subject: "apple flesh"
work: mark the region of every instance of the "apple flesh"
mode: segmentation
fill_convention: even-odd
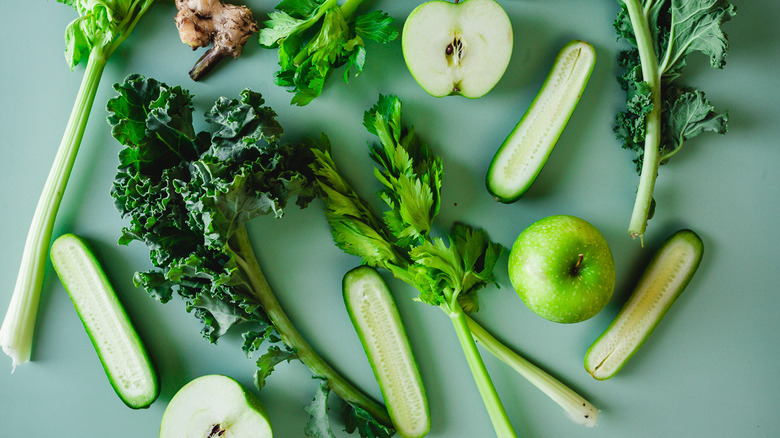
[[[194,379],[179,390],[170,401],[163,415],[159,438],[226,438],[235,437],[272,438],[272,429],[266,410],[257,398],[235,379],[221,375],[208,375]]]
[[[407,67],[420,86],[431,95],[438,97],[456,94],[471,98],[478,98],[490,91],[504,74],[511,56],[513,44],[513,35],[511,23],[504,10],[495,0],[468,0],[453,3],[440,0],[434,0],[422,4],[412,11],[405,22],[402,34],[402,50]]]
[[[558,215],[541,219],[524,230],[515,241],[509,256],[508,271],[512,285],[525,304],[535,313],[548,320],[561,323],[573,323],[583,321],[597,314],[610,301],[615,285],[615,268],[612,253],[604,237],[593,225],[582,219],[572,216]]]

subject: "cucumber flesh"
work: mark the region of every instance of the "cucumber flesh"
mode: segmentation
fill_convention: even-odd
[[[409,341],[395,302],[385,281],[375,269],[367,266],[361,266],[346,273],[343,280],[343,296],[348,313],[362,344],[383,396],[387,409],[397,433],[404,438],[424,437],[430,429],[430,416],[426,393],[422,381]]]
[[[159,393],[159,379],[144,346],[116,295],[103,270],[85,241],[74,234],[67,234],[60,237],[52,244],[50,255],[55,270],[68,293],[97,353],[110,382],[120,399],[128,406],[135,409],[148,407],[155,401]]]
[[[574,110],[587,83],[595,63],[595,50],[588,42],[575,40],[566,44],[559,53],[550,72],[541,89],[522,118],[498,150],[491,163],[487,172],[486,183],[488,190],[495,199],[501,202],[510,203],[515,201],[525,194],[541,171]]]
[[[585,368],[595,379],[605,380],[614,376],[637,351],[686,287],[697,270],[703,254],[703,243],[697,234],[689,230],[680,230],[667,239],[648,264],[631,296],[609,327],[591,346],[585,356]]]

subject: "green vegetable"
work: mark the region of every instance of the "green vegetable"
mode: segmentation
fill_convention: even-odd
[[[399,98],[392,96],[380,96],[379,102],[365,114],[364,124],[370,132],[378,136],[381,144],[372,146],[369,154],[378,166],[374,173],[383,186],[378,196],[389,208],[380,221],[339,172],[328,149],[316,150],[315,172],[326,206],[326,215],[331,227],[335,244],[347,253],[360,257],[364,265],[385,268],[420,291],[419,301],[440,307],[451,320],[483,399],[499,436],[515,436],[512,428],[475,344],[475,339],[489,351],[511,366],[529,375],[546,376],[533,382],[551,392],[571,416],[584,424],[595,421],[596,410],[584,399],[542,372],[492,337],[465,313],[478,309],[477,291],[495,281],[492,270],[502,250],[501,246],[490,241],[486,232],[458,222],[450,230],[448,242],[431,235],[433,220],[439,210],[443,169],[441,159],[416,137],[413,130],[402,125]]]
[[[138,21],[152,4],[154,0],[117,0],[109,2],[102,2],[83,0],[60,0],[76,9],[80,17],[69,24],[66,30],[66,59],[72,70],[85,59],[87,67],[60,145],[37,205],[27,237],[15,289],[0,332],[0,345],[11,358],[13,367],[30,360],[34,328],[47,257],[54,223],[84,132],[103,70],[109,58],[116,48],[127,38]]]
[[[134,74],[114,87],[119,94],[108,102],[109,119],[114,137],[126,147],[120,153],[120,163],[112,191],[116,206],[130,221],[120,240],[123,245],[137,239],[149,247],[154,270],[136,273],[135,282],[164,303],[176,292],[185,300],[187,310],[194,313],[203,323],[203,335],[213,342],[237,324],[243,323],[246,354],[251,354],[266,345],[266,351],[257,360],[256,384],[260,389],[277,364],[297,358],[323,383],[321,401],[332,391],[347,403],[354,418],[361,418],[359,426],[379,431],[374,436],[388,436],[390,421],[385,408],[357,389],[319,356],[296,329],[280,305],[258,264],[246,224],[255,217],[270,214],[280,218],[287,202],[297,195],[297,204],[303,208],[314,197],[313,178],[309,166],[313,157],[310,142],[291,145],[279,141],[283,131],[272,109],[263,105],[265,100],[257,93],[245,89],[238,99],[220,98],[206,115],[206,120],[215,130],[196,133],[192,123],[192,100],[188,91]],[[326,416],[312,415],[312,429],[330,430]],[[318,404],[310,412],[323,412],[318,407],[327,408]]]
[[[686,64],[686,57],[696,51],[708,56],[712,67],[720,68],[724,66],[728,41],[720,26],[736,14],[736,8],[726,0],[622,0],[623,4],[614,26],[619,34],[634,46],[620,54],[619,64],[626,71],[617,79],[627,94],[627,111],[618,114],[615,132],[625,148],[636,152],[635,162],[641,175],[628,232],[632,238],[642,238],[655,207],[653,192],[659,166],[665,163],[682,148],[685,141],[707,131],[723,134],[727,129],[727,115],[717,113],[701,91],[678,85],[677,80]]]
[[[677,232],[667,239],[650,261],[632,294],[617,316],[604,333],[590,347],[585,357],[585,369],[597,380],[606,380],[615,375],[637,351],[690,282],[700,263],[703,253],[703,243],[695,232],[686,229]]]
[[[575,40],[568,43],[561,49],[547,78],[541,89],[529,108],[494,156],[487,173],[486,182],[488,190],[496,200],[506,203],[514,202],[525,194],[542,169],[575,108],[586,85],[595,63],[596,54],[594,49],[589,43]]]
[[[83,239],[73,234],[66,234],[53,241],[50,257],[55,270],[68,293],[97,353],[109,380],[117,394],[126,405],[134,409],[145,408],[152,404],[159,395],[159,378],[142,342],[96,257]]]
[[[325,82],[335,69],[346,65],[343,77],[347,83],[354,68],[354,76],[360,75],[364,67],[366,58],[365,38],[381,43],[392,41],[398,37],[398,32],[394,25],[394,20],[382,11],[375,11],[355,17],[355,11],[363,0],[346,0],[340,7],[336,0],[282,0],[269,17],[259,35],[260,44],[269,48],[278,48],[280,70],[275,75],[276,84],[283,87],[290,87],[295,94],[291,103],[302,106],[306,105],[321,94]]]
[[[430,428],[430,416],[425,389],[403,324],[393,297],[385,281],[376,270],[368,266],[363,266],[350,270],[343,278],[343,295],[348,313],[363,346],[381,391],[394,426],[400,436],[409,438],[426,436]]]

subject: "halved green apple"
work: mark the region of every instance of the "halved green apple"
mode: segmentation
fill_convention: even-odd
[[[160,432],[160,438],[238,438],[242,437],[265,438],[272,438],[272,427],[265,408],[254,394],[234,379],[221,375],[206,375],[193,380],[181,388],[170,401],[163,415]]]
[[[422,4],[412,11],[405,22],[402,34],[402,52],[408,68],[419,85],[432,96],[439,97],[456,94],[471,98],[478,98],[490,91],[503,76],[511,57],[513,45],[513,35],[511,23],[504,9],[495,0],[469,0],[452,2],[440,0],[434,0]]]

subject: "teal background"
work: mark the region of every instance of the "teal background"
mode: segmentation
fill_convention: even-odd
[[[193,91],[198,120],[218,96],[234,97],[246,86],[262,93],[278,114],[289,141],[326,132],[332,140],[336,160],[366,198],[378,189],[364,145],[374,139],[361,127],[362,113],[383,93],[395,93],[404,101],[403,118],[444,159],[445,171],[442,208],[437,224],[442,231],[457,219],[486,228],[494,239],[508,247],[527,225],[550,214],[573,214],[589,221],[605,234],[616,259],[617,287],[611,303],[598,316],[577,325],[560,325],[537,318],[516,296],[507,279],[504,256],[497,272],[501,287],[483,290],[477,319],[525,356],[579,391],[601,410],[598,427],[589,430],[567,420],[560,408],[511,370],[487,354],[483,356],[519,437],[779,437],[780,345],[778,243],[780,130],[777,75],[780,70],[780,3],[773,1],[736,2],[740,15],[724,26],[732,42],[727,65],[723,71],[710,69],[702,56],[693,57],[682,80],[705,91],[717,109],[730,111],[730,132],[724,136],[706,134],[691,141],[660,173],[656,193],[659,208],[647,231],[644,249],[625,235],[637,180],[629,153],[621,149],[610,129],[625,100],[615,80],[617,53],[626,43],[617,40],[611,25],[619,6],[615,1],[503,0],[516,32],[513,58],[501,82],[483,99],[432,98],[417,86],[403,63],[399,40],[384,47],[369,42],[365,73],[345,86],[335,74],[322,96],[304,109],[288,105],[291,95],[271,82],[277,55],[250,40],[241,59],[227,62],[200,83],[193,83],[186,74],[198,56],[177,40],[172,2],[156,4],[106,67],[82,147],[56,223],[55,235],[73,231],[91,241],[159,368],[162,385],[161,397],[146,411],[127,409],[113,392],[64,289],[49,267],[44,285],[32,361],[10,373],[10,358],[0,356],[0,435],[40,437],[155,437],[164,408],[177,389],[193,378],[208,373],[225,373],[251,387],[254,362],[243,355],[237,335],[229,335],[213,346],[199,336],[199,324],[177,300],[162,306],[131,285],[132,272],[149,268],[147,249],[137,242],[122,248],[115,243],[125,222],[114,209],[109,193],[119,150],[105,123],[105,102],[114,94],[110,86],[134,71]],[[71,72],[63,60],[63,30],[76,13],[53,0],[5,2],[0,38],[0,268],[0,310],[3,314],[11,296],[27,229],[78,89],[84,67]],[[290,207],[284,219],[259,218],[251,227],[260,262],[293,321],[320,353],[362,388],[379,398],[379,392],[340,297],[341,276],[359,262],[334,247],[318,201],[305,211]],[[483,185],[489,160],[536,94],[559,48],[573,37],[593,43],[599,57],[587,89],[542,173],[526,197],[513,205],[492,202]],[[691,284],[640,351],[613,380],[595,382],[583,369],[584,352],[615,316],[654,249],[671,233],[685,226],[695,230],[705,242],[704,260]],[[429,437],[488,437],[494,434],[449,322],[438,310],[413,302],[414,290],[389,278],[408,330],[429,395],[433,425]],[[303,437],[304,410],[317,384],[301,364],[280,364],[259,396],[269,411],[277,437]],[[366,1],[366,8],[384,8],[401,23],[417,2]],[[248,1],[259,18],[271,9],[274,1]],[[340,423],[334,419],[336,436],[345,436]]]

